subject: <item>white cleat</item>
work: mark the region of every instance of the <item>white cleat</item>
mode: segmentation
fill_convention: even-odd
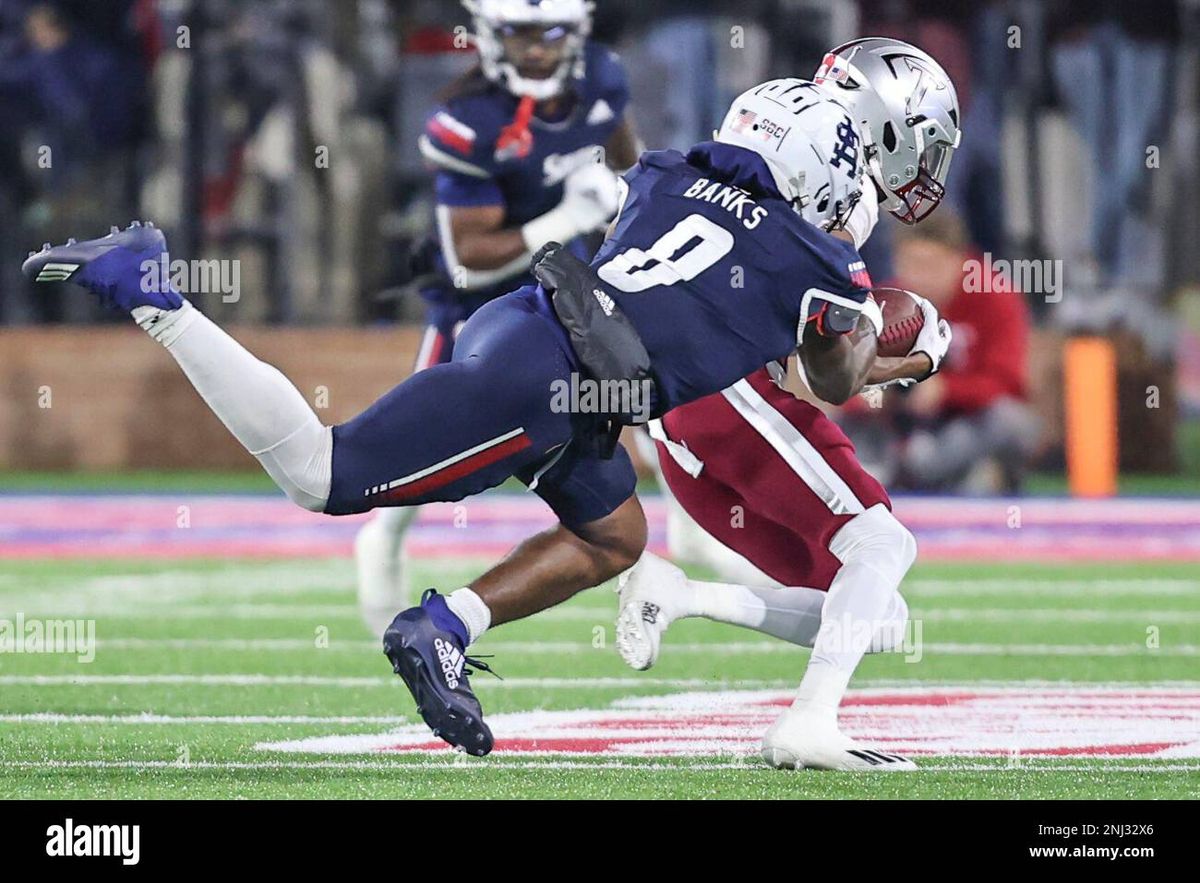
[[[684,607],[688,591],[687,578],[683,571],[669,562],[646,551],[636,565],[618,578],[619,606],[616,628],[616,646],[623,660],[635,670],[647,670],[654,664],[659,654],[662,635],[674,619],[679,618]]]
[[[762,740],[761,755],[768,764],[777,769],[803,769],[883,772],[914,771],[918,768],[914,762],[902,756],[861,745],[841,732],[837,725],[836,712],[817,712],[807,708],[793,706],[782,713],[767,731]]]
[[[407,579],[408,563],[406,551],[394,532],[378,517],[374,517],[360,528],[355,539],[358,604],[361,618],[373,635],[380,638],[399,611],[411,606],[409,600],[410,593]]]

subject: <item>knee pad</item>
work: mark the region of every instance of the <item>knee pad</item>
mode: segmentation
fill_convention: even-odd
[[[894,577],[898,583],[916,559],[917,547],[915,536],[882,504],[877,504],[849,520],[833,537],[829,545],[830,551],[844,564],[855,560],[869,565]]]
[[[330,494],[332,463],[332,428],[321,424],[315,417],[310,423],[306,423],[282,441],[266,450],[255,454],[267,473],[294,503],[309,511],[323,512]]]
[[[853,563],[873,571],[888,585],[891,592],[886,611],[873,636],[870,652],[885,652],[902,647],[905,641],[909,611],[907,603],[898,590],[900,583],[916,558],[916,542],[911,532],[900,523],[884,505],[877,505],[851,519],[834,537],[830,544],[830,550],[846,565]]]

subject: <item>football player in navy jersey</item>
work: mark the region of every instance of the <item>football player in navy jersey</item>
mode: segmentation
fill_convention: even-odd
[[[627,110],[629,96],[625,73],[616,54],[590,39],[593,3],[577,0],[465,0],[472,17],[479,64],[450,86],[429,116],[418,146],[435,175],[439,275],[444,281],[423,290],[428,324],[416,360],[415,371],[451,360],[458,328],[484,303],[531,282],[531,253],[550,240],[563,243],[582,259],[591,259],[587,234],[604,229],[615,213],[618,193],[616,173],[635,164],[639,150]],[[408,599],[403,541],[417,507],[384,509],[361,529],[355,542],[360,610],[366,623],[378,636]]]
[[[22,270],[35,279],[77,282],[131,317],[172,355],[207,404],[293,501],[305,508],[333,515],[465,498],[516,476],[551,506],[560,524],[529,539],[470,585],[444,595],[429,588],[420,605],[399,613],[383,635],[384,652],[413,695],[422,718],[439,737],[475,755],[489,753],[494,741],[469,682],[468,647],[491,627],[532,615],[633,567],[646,546],[646,520],[634,492],[636,477],[624,448],[606,444],[622,413],[562,401],[561,390],[611,373],[651,384],[650,417],[727,387],[766,363],[786,358],[797,348],[818,394],[842,401],[865,383],[929,374],[927,356],[878,360],[874,338],[881,323],[854,247],[827,232],[846,223],[862,192],[861,134],[846,108],[812,82],[777,79],[738,98],[719,137],[687,152],[649,152],[625,178],[625,205],[591,268],[559,247],[543,249],[535,271],[540,282],[487,302],[460,329],[451,361],[417,372],[347,423],[327,427],[281,372],[255,357],[173,290],[160,259],[167,246],[161,231],[137,223],[102,238],[46,248],[29,256]]]
[[[908,608],[899,588],[917,553],[914,537],[892,513],[887,491],[862,467],[847,436],[821,410],[784,389],[782,366],[760,369],[728,389],[677,408],[649,427],[657,446],[660,475],[668,491],[668,546],[673,557],[709,565],[723,582],[694,581],[673,564],[647,552],[637,566],[622,576],[615,643],[624,660],[636,670],[650,669],[662,649],[662,636],[674,621],[697,616],[748,628],[813,649],[795,698],[764,734],[760,753],[773,767],[871,771],[915,770],[917,765],[903,755],[850,739],[838,726],[838,706],[864,653],[906,649]],[[848,106],[863,136],[869,183],[844,229],[835,233],[860,245],[870,235],[880,207],[909,224],[918,223],[941,202],[949,163],[960,136],[958,102],[952,82],[937,62],[915,46],[889,38],[862,38],[828,52],[814,80]],[[925,322],[910,351],[936,369],[950,344],[949,328],[930,302],[917,297]],[[821,398],[837,404],[842,393],[810,374],[809,386]]]

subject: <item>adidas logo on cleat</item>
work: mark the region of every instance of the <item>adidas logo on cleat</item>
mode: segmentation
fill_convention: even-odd
[[[847,752],[857,758],[876,766],[884,764],[899,763],[907,763],[907,759],[896,755],[890,755],[880,752],[868,749],[858,750],[852,749]]]
[[[75,263],[64,263],[48,262],[41,270],[38,274],[35,281],[40,282],[65,281],[79,268],[79,264]]]
[[[450,643],[440,638],[435,638],[434,644],[445,681],[448,687],[453,690],[458,688],[464,665],[465,659],[462,653]]]

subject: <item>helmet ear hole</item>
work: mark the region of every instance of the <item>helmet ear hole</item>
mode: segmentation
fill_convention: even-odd
[[[890,153],[895,151],[897,146],[897,138],[893,123],[889,120],[884,124],[882,134],[882,143],[885,149]]]

